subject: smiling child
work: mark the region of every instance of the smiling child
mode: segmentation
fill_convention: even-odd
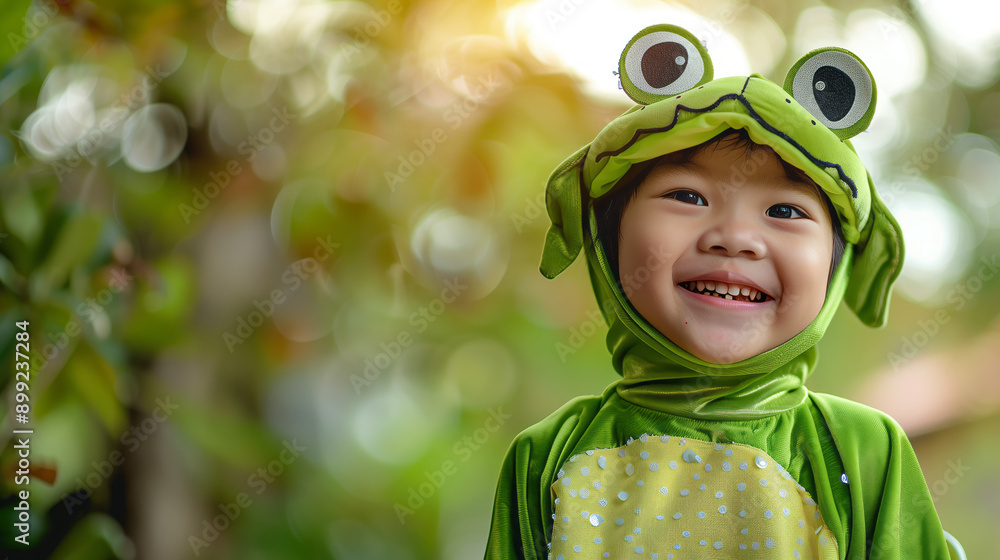
[[[578,397],[516,437],[500,470],[486,559],[654,558],[815,558],[942,559],[962,557],[958,543],[943,531],[911,445],[898,424],[882,412],[835,396],[811,392],[803,385],[819,357],[816,345],[842,301],[868,327],[885,324],[892,285],[902,265],[903,247],[900,228],[880,199],[849,139],[869,125],[876,100],[874,80],[859,58],[839,48],[818,49],[794,64],[782,88],[758,75],[713,79],[711,58],[690,32],[672,25],[646,27],[628,43],[618,65],[623,88],[637,103],[556,169],[546,187],[550,219],[540,271],[553,279],[585,251],[591,283],[608,327],[607,344],[619,379],[598,396]]]

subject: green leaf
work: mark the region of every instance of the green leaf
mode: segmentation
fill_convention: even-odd
[[[0,46],[0,69],[30,41],[25,32],[27,11],[32,2],[28,0],[5,0],[3,8],[0,12],[0,38],[2,42]],[[50,11],[56,8],[53,1],[51,5]]]

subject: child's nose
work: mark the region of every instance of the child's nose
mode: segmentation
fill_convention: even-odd
[[[698,247],[701,251],[733,257],[739,256],[756,259],[763,258],[766,254],[766,245],[759,233],[749,220],[736,217],[720,221],[704,231],[698,242]]]

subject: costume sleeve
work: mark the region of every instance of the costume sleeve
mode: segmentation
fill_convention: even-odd
[[[547,558],[552,526],[552,499],[550,487],[560,466],[568,459],[575,445],[589,426],[600,405],[599,397],[581,397],[571,401],[544,420],[526,429],[517,436],[509,448],[502,464],[494,502],[492,521],[485,556],[486,560],[543,560]]]
[[[845,558],[861,560],[949,560],[951,556],[943,529],[912,446],[901,427],[890,417],[872,408],[828,395],[823,395],[816,401],[826,419],[837,448],[845,477],[841,482],[848,485],[851,504],[847,552]]]

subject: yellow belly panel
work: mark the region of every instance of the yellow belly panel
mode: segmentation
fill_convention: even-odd
[[[839,555],[835,537],[824,523],[817,504],[778,462],[756,447],[734,443],[720,444],[687,438],[645,434],[619,448],[589,450],[568,459],[551,488],[555,506],[550,560],[649,558],[655,560],[710,559],[837,559]]]

